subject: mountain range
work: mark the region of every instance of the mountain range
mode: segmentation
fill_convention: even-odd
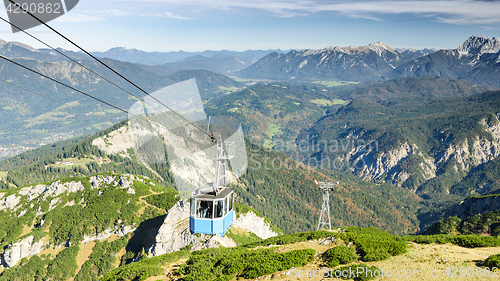
[[[478,266],[478,255],[482,266],[499,266],[500,262],[493,254],[500,253],[500,248],[472,249],[500,245],[500,199],[500,93],[497,89],[500,39],[473,36],[455,50],[425,50],[395,49],[380,42],[361,47],[333,47],[320,50],[291,51],[285,54],[272,53],[238,73],[254,79],[287,80],[251,84],[198,68],[208,68],[217,72],[235,71],[256,59],[249,50],[248,62],[231,52],[197,54],[162,64],[152,65],[104,59],[108,65],[151,92],[194,77],[201,94],[204,109],[213,122],[220,116],[238,119],[246,135],[243,146],[248,158],[248,169],[230,185],[235,191],[235,224],[225,237],[192,234],[188,229],[190,202],[186,199],[190,193],[178,184],[178,177],[201,187],[213,174],[213,159],[205,153],[184,154],[191,149],[186,138],[173,134],[162,124],[151,123],[151,130],[161,135],[162,145],[143,140],[147,133],[121,113],[18,68],[5,61],[1,64],[0,108],[2,145],[40,138],[56,132],[82,136],[45,145],[0,161],[0,280],[156,280],[154,276],[167,280],[290,279],[290,266],[305,270],[340,265],[390,269],[406,267],[416,270],[424,264],[443,270],[450,265],[467,267]],[[41,72],[124,108],[137,102],[77,64],[60,59],[48,50],[38,50],[19,43],[0,42],[0,53]],[[329,199],[334,231],[305,232],[316,228],[323,197],[316,181],[336,183]],[[106,54],[147,61],[168,59],[164,53],[152,53],[116,48]],[[203,130],[186,131],[198,144],[211,145],[210,139]],[[94,62],[80,58],[81,63],[107,76],[108,71]],[[109,79],[134,94],[138,91],[116,78]],[[172,157],[189,164],[189,169],[181,170]],[[420,233],[427,228],[426,233],[440,236],[394,236]],[[148,154],[167,161],[148,161]],[[158,121],[162,116],[152,113],[148,117]],[[38,93],[31,93],[8,82]]]
[[[472,36],[456,49],[450,50],[441,50],[415,60],[406,63],[395,69],[392,77],[409,76],[442,76],[462,79],[491,87],[500,88],[500,38],[491,38],[480,36]]]
[[[237,73],[245,77],[256,78],[264,78],[289,81],[290,80],[327,80],[358,81],[363,82],[383,79],[389,75],[395,68],[408,61],[404,56],[391,47],[381,42],[377,42],[367,46],[357,47],[353,46],[345,47],[331,47],[320,50],[307,50],[297,51],[293,50],[286,54],[273,53],[268,55],[249,67]]]
[[[40,140],[47,136],[64,134],[68,136],[77,136],[94,132],[107,127],[126,117],[126,114],[53,82],[21,68],[6,61],[1,61],[0,77],[3,81],[0,85],[0,116],[5,121],[0,124],[0,131],[3,136],[0,141],[1,146],[13,144],[22,145],[26,147],[37,147]],[[195,77],[202,98],[206,100],[243,87],[243,84],[221,75],[203,70],[183,70],[172,73],[165,74],[152,67],[145,66],[113,60],[103,59],[103,61],[141,87],[146,91],[151,93],[166,86]],[[26,58],[15,58],[16,62],[21,64],[73,86],[95,97],[126,110],[130,108],[136,99],[76,63],[67,61],[47,62]],[[98,73],[104,74],[108,79],[137,97],[141,98],[145,95],[97,63],[83,59],[80,63]],[[29,54],[38,54],[36,51]]]
[[[282,53],[287,51],[279,50],[249,50],[241,52],[225,50],[217,51],[212,51],[208,50],[200,52],[170,51],[172,52],[147,52],[135,49],[131,49],[120,47],[116,47],[104,52],[92,52],[93,55],[100,57],[147,65],[159,65],[171,63],[178,63],[187,60],[194,60],[197,58],[209,59],[215,56],[236,57],[244,63],[249,64],[259,59],[272,52]]]
[[[436,51],[425,49],[420,52],[405,50],[401,53],[397,50],[381,42],[373,43],[367,46],[331,47],[320,50],[312,50],[292,51],[286,54],[271,53],[254,64],[237,73],[241,76],[251,78],[264,78],[288,81],[333,80],[365,82],[407,76],[441,76],[461,79],[496,88],[500,87],[499,39],[480,36],[472,36],[456,49]]]
[[[372,43],[366,46],[330,47],[320,50],[305,49],[300,51],[292,50],[288,52],[280,50],[250,50],[242,52],[229,51],[179,52],[149,52],[118,47],[107,51],[92,53],[98,57],[130,62],[152,67],[164,76],[179,70],[201,69],[220,74],[230,74],[246,78],[285,81],[299,81],[332,80],[364,82],[407,76],[441,76],[462,79],[484,85],[498,88],[500,84],[499,73],[499,39],[480,36],[472,36],[457,48],[446,50],[424,49],[420,50],[395,48],[381,42]],[[0,53],[8,57],[25,57],[47,62],[66,61],[67,59],[50,49],[36,49],[21,43],[0,41]],[[71,57],[80,60],[89,59],[81,53],[58,48],[58,50]]]
[[[129,49],[121,47],[116,47],[104,52],[91,52],[92,55],[100,58],[133,63],[146,66],[161,66],[162,70],[164,74],[170,74],[176,71],[189,69],[206,70],[220,74],[225,74],[245,68],[271,52],[286,52],[281,50],[249,50],[241,52],[225,50],[219,51],[187,52],[182,51],[174,52],[147,52],[135,49]],[[57,52],[48,48],[37,49],[25,44],[17,42],[7,42],[0,39],[0,54],[13,58],[30,58],[45,62],[52,62],[69,61],[68,58],[60,54],[61,53],[75,60],[89,60],[90,58],[82,52],[76,52],[60,48],[56,48]]]

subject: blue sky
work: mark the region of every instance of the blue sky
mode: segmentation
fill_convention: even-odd
[[[383,1],[368,1],[302,0],[290,1],[268,0],[131,0],[80,0],[79,4],[67,14],[48,23],[89,51],[104,51],[117,46],[150,51],[196,51],[225,49],[240,51],[248,49],[319,49],[331,46],[366,45],[372,42],[381,41],[394,47],[430,48],[456,48],[471,35],[482,35],[490,37],[500,37],[500,1],[443,0],[439,1],[409,1],[405,0]],[[75,51],[73,47],[42,26],[27,30],[52,45]],[[7,41],[17,41],[37,47],[41,45],[23,34],[12,34],[10,26],[2,22],[0,26],[0,38]],[[6,13],[4,8],[0,13],[5,19]]]

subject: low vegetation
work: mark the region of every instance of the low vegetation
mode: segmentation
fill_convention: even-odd
[[[492,255],[487,258],[484,263],[484,267],[485,266],[491,269],[495,268],[499,269],[500,267],[500,254],[496,254],[498,255]]]
[[[167,191],[163,192],[163,193],[150,195],[147,197],[145,199],[148,204],[155,206],[160,209],[167,210],[174,206],[175,203],[179,200],[177,191],[173,189],[167,189]]]
[[[328,250],[324,253],[323,254],[323,258],[326,262],[325,265],[332,268],[337,266],[340,264],[347,264],[358,260],[358,254],[357,256],[356,251],[357,250],[352,247],[345,246],[343,245],[339,245]]]
[[[494,236],[500,235],[500,211],[492,211],[465,218],[462,220],[456,216],[450,217],[445,220],[441,220],[435,223],[425,231],[422,233],[427,235],[438,234],[462,234],[466,235],[473,234],[478,234]]]
[[[225,280],[230,280],[236,277],[242,277],[248,279],[252,279],[279,271],[290,269],[292,267],[302,266],[306,264],[314,257],[315,251],[311,249],[295,250],[283,253],[276,253],[274,248],[250,250],[244,247],[231,248],[209,249],[193,252],[185,265],[181,266],[177,273],[183,276],[183,280],[188,281]]]
[[[495,247],[500,246],[500,236],[491,236],[469,235],[449,235],[441,234],[439,235],[428,235],[408,236],[404,236],[405,240],[410,241],[417,243],[429,244],[434,243],[441,244],[445,244],[449,243],[463,247],[469,248],[484,247]]]
[[[182,258],[190,256],[190,248],[186,248],[179,251],[162,255],[156,257],[150,258],[146,258],[115,269],[109,272],[99,279],[102,281],[114,281],[137,280],[144,280],[152,276],[157,276],[164,272],[164,269],[162,267],[169,263],[177,261]]]
[[[106,241],[102,242],[97,241],[92,250],[92,252],[84,263],[74,279],[76,281],[91,281],[98,280],[99,277],[106,273],[113,268],[113,265],[116,261],[116,255],[119,251],[125,247],[128,242],[125,236],[119,239],[111,242]]]

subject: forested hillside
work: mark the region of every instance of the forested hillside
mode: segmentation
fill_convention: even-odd
[[[206,112],[212,116],[233,116],[241,122],[246,133],[254,142],[259,143],[269,148],[281,144],[288,143],[292,145],[300,130],[308,127],[324,115],[328,107],[336,104],[343,105],[344,101],[336,99],[332,89],[321,85],[299,85],[280,83],[268,83],[255,85],[243,90],[221,98],[211,100],[205,104]],[[282,151],[286,151],[285,147],[282,147]]]
[[[345,169],[346,172],[352,172],[363,178],[367,178],[375,181],[388,182],[414,190],[418,194],[432,196],[437,193],[450,193],[463,196],[476,192],[490,192],[496,185],[485,186],[488,177],[476,177],[483,172],[497,174],[495,160],[498,154],[499,137],[497,127],[499,123],[498,117],[500,102],[500,92],[495,91],[464,98],[454,98],[440,99],[411,106],[392,104],[382,104],[365,100],[354,100],[348,105],[322,119],[311,128],[303,132],[299,140],[309,139],[310,143],[318,143],[322,140],[340,140],[361,143],[375,142],[369,147],[346,147],[336,150],[326,150],[324,146],[314,146],[317,151],[307,152],[310,157],[314,153],[319,161],[323,157],[333,159],[339,156],[343,161],[362,162],[358,169]],[[469,184],[476,182],[474,186],[468,186],[459,181],[466,176]]]
[[[47,143],[54,142],[55,135],[62,135],[64,140],[70,137],[94,133],[106,128],[127,117],[125,113],[94,100],[79,93],[6,61],[1,61],[0,79],[4,81],[0,85],[0,117],[5,121],[0,124],[0,148],[7,147],[39,147],[43,140]],[[18,58],[16,62],[55,79],[106,102],[114,105],[124,110],[128,110],[137,99],[133,95],[142,99],[144,94],[116,75],[112,75],[106,68],[96,62],[84,60],[79,63],[103,76],[131,94],[131,95],[101,78],[76,63],[67,61],[51,62],[45,62],[32,59]],[[207,100],[244,87],[242,84],[222,75],[203,70],[184,70],[173,73],[163,73],[152,68],[147,68],[140,65],[112,60],[104,59],[105,63],[126,77],[149,93],[153,92],[178,82],[195,78],[203,100]]]
[[[250,166],[247,171],[235,186],[238,195],[237,201],[253,207],[266,216],[276,225],[288,233],[315,229],[321,206],[321,192],[313,180],[339,181],[338,193],[332,208],[333,221],[338,225],[377,226],[393,233],[412,233],[419,230],[419,222],[416,216],[416,211],[419,207],[419,198],[406,190],[388,185],[378,185],[361,181],[353,177],[348,177],[328,171],[324,173],[308,168],[284,154],[264,149],[247,142],[247,148]],[[45,157],[31,151],[2,162],[4,167],[11,166],[4,187],[11,183],[20,186],[42,182],[49,182],[61,177],[87,176],[99,173],[128,173],[147,176],[166,186],[176,188],[168,163],[146,165],[135,158],[133,150],[126,150],[131,158],[105,152],[92,145],[92,140],[115,131],[126,124],[122,122],[107,130],[68,146],[61,151],[58,144],[39,150],[47,155]],[[56,164],[70,159],[73,165]],[[20,163],[31,163],[26,165]]]

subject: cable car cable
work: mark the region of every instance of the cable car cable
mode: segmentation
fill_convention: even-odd
[[[147,103],[144,99],[137,96],[131,93],[130,91],[126,90],[120,86],[101,75],[95,71],[86,66],[58,50],[42,40],[24,30],[21,29],[16,25],[12,23],[0,16],[0,19],[3,21],[20,30],[27,35],[48,47],[63,56],[94,74],[98,76],[112,85],[116,87],[125,92],[136,99],[141,101]],[[150,105],[154,107],[155,105],[154,106],[148,103]]]
[[[190,124],[210,137],[211,137],[209,133],[204,131],[203,129],[196,125],[192,122],[163,103],[134,83],[103,62],[99,59],[84,49],[62,34],[34,15],[28,10],[23,8],[13,0],[8,0],[13,4],[21,8],[22,11],[28,14],[35,19],[55,33],[70,43],[95,60],[132,85],[141,91],[155,100],[178,116],[186,121]]]
[[[121,111],[125,113],[133,115],[126,110],[122,109],[119,107],[102,100],[98,98],[88,94],[84,92],[66,84],[48,76],[37,71],[29,68],[6,57],[2,55],[0,55],[0,59],[1,58],[7,61],[25,69],[39,75],[52,81],[62,85],[68,88],[78,92],[86,96],[96,100]]]
[[[0,79],[0,81],[18,88],[31,93],[42,97],[57,103],[64,105],[66,105],[81,112],[86,114],[90,114],[94,116],[103,120],[107,120],[106,119],[91,112],[88,112],[75,107],[68,104],[69,103],[64,103],[55,99],[51,98],[36,92],[25,88],[10,82]]]
[[[81,63],[77,61],[60,51],[50,45],[46,43],[42,40],[24,30],[21,29],[16,25],[12,23],[0,16],[0,19],[3,21],[20,30],[27,35],[41,43],[65,57],[96,75],[113,85],[132,96],[139,100],[145,101],[144,100],[129,92],[113,82],[94,71],[89,68]]]

